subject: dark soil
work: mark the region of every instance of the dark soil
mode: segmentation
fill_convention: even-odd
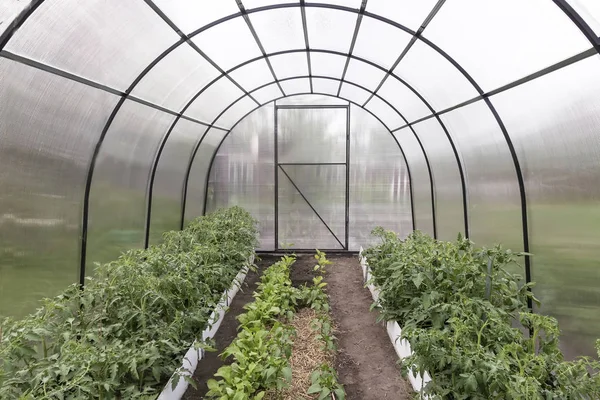
[[[368,290],[363,287],[362,275],[357,256],[327,254],[328,259],[334,263],[329,266],[326,278],[331,305],[331,312],[337,326],[338,352],[335,365],[340,381],[345,387],[348,400],[410,399],[412,390],[409,384],[401,378],[396,362],[397,358],[384,326],[376,323],[376,314],[369,311],[372,299]],[[190,386],[183,399],[202,399],[207,390],[206,381],[212,378],[223,362],[218,356],[232,341],[237,334],[237,321],[235,317],[243,312],[243,306],[252,300],[252,295],[261,272],[280,259],[280,255],[263,255],[258,263],[259,273],[250,273],[243,288],[236,296],[215,338],[217,349],[217,353],[208,353],[204,359],[200,361],[193,378],[198,386],[197,390]],[[313,254],[300,255],[292,268],[291,278],[295,287],[312,281],[315,261]]]

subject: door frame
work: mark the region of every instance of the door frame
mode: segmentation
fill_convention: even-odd
[[[294,104],[278,105],[276,100],[274,106],[274,245],[275,251],[289,250],[300,251],[315,250],[311,249],[296,248],[292,249],[281,249],[279,243],[279,169],[285,174],[306,203],[312,210],[342,247],[341,249],[320,249],[320,250],[332,252],[349,251],[349,225],[350,171],[350,103],[346,104],[329,104],[325,105],[311,104]],[[321,109],[342,109],[346,111],[346,152],[345,163],[279,163],[278,146],[278,112],[282,109],[298,109],[302,110]],[[325,166],[330,165],[346,165],[345,200],[345,232],[344,243],[341,243],[331,229],[296,185],[289,177],[282,167],[286,165],[321,165]]]

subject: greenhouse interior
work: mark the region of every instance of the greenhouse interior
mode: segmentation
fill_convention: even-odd
[[[591,0],[205,0],[0,0],[0,318],[0,391],[1,399],[169,398],[162,389],[177,376],[186,348],[205,339],[196,320],[191,337],[173,339],[176,349],[152,348],[169,356],[148,361],[153,373],[142,374],[140,367],[118,367],[117,358],[137,359],[115,351],[105,379],[94,374],[99,343],[83,326],[89,323],[105,339],[128,322],[125,311],[111,311],[114,302],[127,302],[114,285],[144,288],[127,270],[150,271],[155,287],[177,281],[195,265],[199,271],[216,259],[236,260],[238,269],[217,275],[226,280],[211,289],[217,301],[244,263],[250,269],[260,257],[281,268],[294,271],[290,257],[317,259],[330,288],[324,291],[316,282],[313,290],[329,293],[334,322],[342,325],[335,315],[337,272],[361,287],[341,290],[348,296],[366,296],[364,313],[380,331],[367,287],[371,283],[381,289],[377,303],[383,319],[400,323],[402,342],[413,346],[407,369],[419,372],[421,387],[409,389],[436,398],[518,399],[600,398],[600,361],[600,165],[600,0]],[[468,337],[473,328],[479,352],[467,362],[450,353],[436,365],[432,347],[447,335]],[[210,399],[281,398],[283,378],[241,394],[224,389],[225,380],[208,382]],[[326,388],[319,375],[310,387],[329,398],[375,399],[344,381],[344,372],[338,370],[340,385]],[[143,351],[151,340],[118,332],[121,347]],[[432,312],[443,289],[422,282],[444,281],[452,269],[454,287]],[[175,332],[179,318],[133,329]],[[475,322],[467,322],[467,306],[483,310]],[[481,337],[506,340],[507,345],[481,344]],[[189,306],[172,313],[205,315]],[[506,364],[485,370],[493,358]],[[389,338],[384,353],[396,355]],[[354,267],[337,267],[337,257]],[[393,280],[403,273],[402,290]],[[514,382],[511,388],[499,388],[500,382]],[[122,320],[107,329],[110,317]],[[193,279],[207,283],[198,271]],[[103,317],[85,319],[92,311]]]

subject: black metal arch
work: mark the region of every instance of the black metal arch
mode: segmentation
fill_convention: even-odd
[[[225,140],[244,119],[257,110],[281,99],[305,95],[319,95],[333,98],[337,98],[345,100],[354,105],[364,110],[376,119],[391,135],[398,147],[404,160],[406,166],[409,179],[409,193],[411,204],[411,217],[413,230],[417,230],[416,220],[414,210],[413,183],[411,169],[403,149],[396,137],[392,133],[387,125],[375,114],[361,105],[349,99],[340,96],[336,96],[326,93],[315,92],[311,90],[311,92],[301,93],[297,93],[273,99],[265,103],[261,106],[254,108],[241,117],[223,137],[213,153],[207,172],[205,187],[203,210],[203,213],[206,213],[207,200],[209,180],[215,158]],[[303,79],[308,78],[309,76],[287,78],[284,80]],[[272,82],[266,85],[274,84]],[[260,88],[254,89],[259,90]]]

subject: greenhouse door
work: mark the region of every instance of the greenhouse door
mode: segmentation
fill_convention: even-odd
[[[290,248],[300,250],[348,250],[349,200],[349,153],[350,149],[349,134],[349,105],[276,105],[275,112],[275,249]]]

